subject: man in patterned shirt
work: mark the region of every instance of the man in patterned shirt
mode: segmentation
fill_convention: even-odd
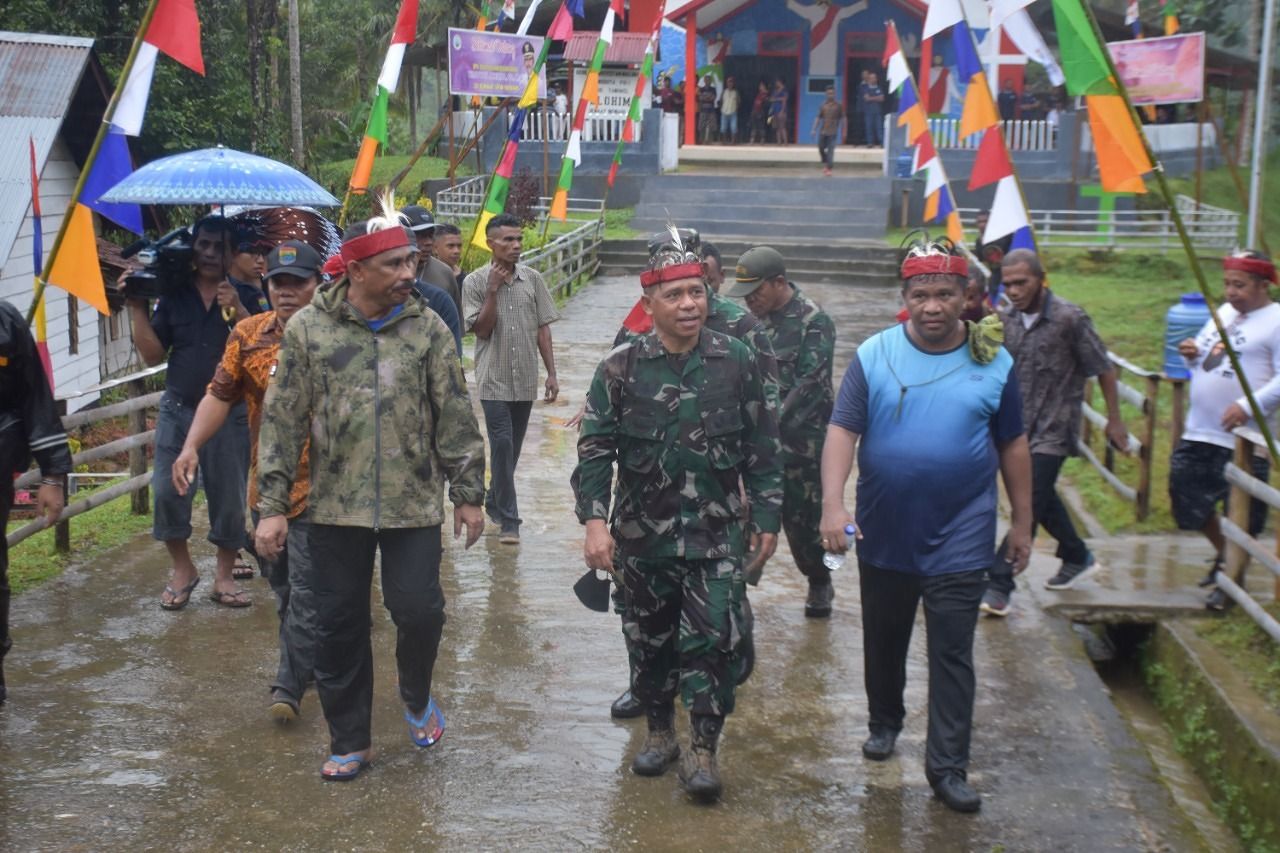
[[[248,505],[257,516],[257,449],[266,389],[274,373],[286,323],[299,309],[310,303],[320,279],[321,256],[305,242],[286,241],[269,253],[265,278],[274,310],[253,316],[239,323],[230,336],[222,359],[197,410],[181,452],[172,468],[173,487],[183,496],[195,481],[200,449],[221,426],[237,402],[247,401],[251,452]],[[277,596],[280,625],[279,634],[280,656],[276,677],[272,685],[270,715],[283,723],[297,719],[301,697],[312,676],[314,660],[314,608],[308,579],[310,561],[305,514],[308,493],[307,456],[304,450],[290,495],[290,525],[286,551],[275,560],[266,560],[268,579]]]
[[[522,246],[522,225],[513,215],[502,214],[493,218],[486,227],[486,238],[493,256],[491,262],[472,272],[464,281],[462,294],[464,327],[476,335],[476,369],[477,389],[485,417],[490,456],[490,487],[485,510],[500,529],[500,543],[518,545],[520,522],[514,476],[537,389],[539,354],[547,369],[543,400],[553,402],[559,390],[554,361],[550,324],[561,317],[539,272],[518,262]]]

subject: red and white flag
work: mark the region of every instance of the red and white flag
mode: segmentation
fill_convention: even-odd
[[[120,97],[111,122],[126,135],[137,136],[141,130],[158,53],[162,52],[199,74],[205,73],[201,50],[200,22],[195,7],[195,0],[159,0],[155,11],[128,77],[122,88]]]

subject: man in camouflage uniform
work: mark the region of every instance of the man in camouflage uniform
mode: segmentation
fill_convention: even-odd
[[[674,699],[678,688],[691,715],[691,744],[679,771],[687,791],[703,799],[716,799],[722,791],[715,752],[724,717],[733,710],[735,682],[731,658],[737,630],[733,597],[745,545],[740,477],[751,502],[751,544],[770,551],[776,543],[782,494],[776,418],[759,368],[746,344],[705,328],[707,300],[700,261],[683,251],[662,251],[642,277],[645,310],[653,317],[654,330],[614,349],[599,366],[592,382],[578,445],[579,463],[572,477],[578,518],[587,528],[584,556],[590,568],[620,573],[626,596],[625,630],[634,667],[633,690],[648,718],[649,735],[631,767],[639,775],[659,775],[681,754],[674,734]],[[617,499],[610,516],[614,461],[618,463]]]
[[[818,306],[787,279],[783,256],[768,246],[751,247],[738,261],[734,282],[725,295],[744,298],[749,309],[763,324],[773,348],[779,376],[779,422],[784,470],[784,497],[782,523],[795,562],[810,584],[804,612],[807,617],[824,618],[831,615],[833,592],[830,572],[822,563],[824,553],[819,532],[822,506],[819,468],[825,431],[833,405],[832,366],[835,335],[834,323]]]
[[[719,253],[713,249],[713,257],[705,251],[710,244],[702,243],[697,230],[681,228],[678,235],[682,246],[677,250],[670,232],[660,232],[650,237],[647,249],[651,259],[663,251],[679,251],[702,258],[704,282],[707,286],[707,314],[704,327],[744,342],[751,350],[765,384],[767,398],[776,411],[778,395],[777,368],[769,338],[763,326],[755,316],[735,303],[719,295],[717,286],[710,276],[712,263],[718,263]],[[742,566],[735,578],[734,603],[742,633],[734,652],[735,681],[739,684],[744,683],[754,667],[753,616],[747,596],[746,577],[753,572],[758,583],[759,571],[772,554],[770,550],[752,554],[748,564]],[[645,312],[642,298],[634,307],[615,336],[614,347],[638,339],[653,328],[652,316]],[[620,720],[644,715],[644,708],[628,686],[611,705],[611,716]],[[625,596],[621,586],[615,585],[613,592],[615,611],[620,615],[625,613]],[[583,416],[581,411],[569,426],[578,426]],[[624,640],[629,636],[624,628]]]
[[[311,584],[316,608],[316,655],[314,669],[319,697],[329,725],[332,753],[321,772],[323,779],[345,781],[358,776],[370,758],[373,681],[369,603],[375,549],[380,550],[384,603],[396,624],[399,686],[412,741],[430,747],[443,733],[445,720],[431,693],[432,673],[445,619],[439,576],[444,479],[448,478],[456,538],[465,524],[469,548],[483,529],[484,447],[450,331],[413,291],[418,249],[392,210],[386,216],[351,228],[341,250],[347,274],[323,288],[286,326],[274,379],[267,393],[259,447],[259,546],[270,559],[285,545],[291,486],[302,448],[310,435],[309,545],[312,556]]]

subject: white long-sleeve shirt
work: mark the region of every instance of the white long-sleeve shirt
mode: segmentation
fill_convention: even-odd
[[[1221,419],[1226,409],[1235,402],[1247,413],[1251,411],[1213,321],[1208,320],[1194,339],[1199,352],[1196,358],[1187,360],[1191,372],[1190,401],[1183,437],[1188,440],[1208,443],[1230,448],[1235,446],[1235,437],[1221,426]],[[1217,310],[1259,405],[1269,420],[1280,406],[1280,304],[1270,303],[1260,309],[1242,314],[1225,302]],[[1246,426],[1257,428],[1252,417]]]

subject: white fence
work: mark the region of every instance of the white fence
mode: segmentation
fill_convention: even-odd
[[[1007,145],[1011,151],[1045,151],[1056,150],[1058,146],[1058,127],[1043,120],[1018,120],[1001,122]],[[928,124],[938,149],[977,149],[982,137],[982,133],[974,133],[966,139],[960,139],[960,120],[951,118],[929,118]]]
[[[521,132],[521,141],[543,142],[567,142],[572,126],[572,113],[558,114],[549,108],[540,108],[527,113]],[[626,116],[595,116],[587,115],[581,137],[581,142],[617,142],[621,140]],[[459,137],[471,135],[475,129],[475,114],[470,111],[456,111],[454,115],[454,134]],[[634,123],[634,141],[641,141],[643,130],[643,121]],[[515,109],[509,109],[503,131],[508,130]]]
[[[439,191],[436,201],[435,212],[438,219],[455,222],[476,216],[482,207],[490,176],[480,175],[468,179],[450,188]],[[598,218],[603,216],[603,200],[596,198],[581,198],[569,197],[567,210],[570,215],[579,214]],[[542,195],[532,209],[544,215],[549,209],[551,198]]]
[[[1065,247],[1170,250],[1181,247],[1180,239],[1169,212],[1164,210],[1103,211],[1053,210],[1032,210],[1030,213],[1037,243],[1040,247]],[[1193,199],[1179,195],[1177,205],[1194,247],[1198,250],[1219,252],[1232,249],[1239,244],[1240,214],[1234,211],[1202,204],[1197,207]],[[979,211],[975,209],[961,209],[962,221],[971,229]]]

